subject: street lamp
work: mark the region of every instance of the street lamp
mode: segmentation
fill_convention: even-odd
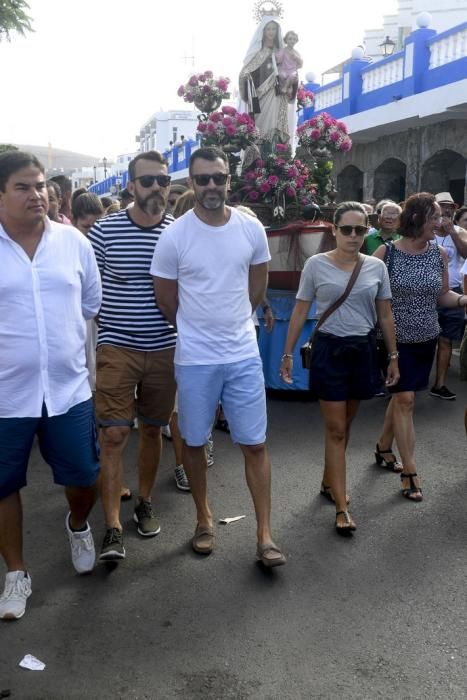
[[[104,179],[108,178],[107,177],[107,158],[105,157],[103,157],[102,162],[103,162],[104,174]]]
[[[97,166],[95,165],[93,165],[94,177],[94,184],[98,183],[97,182]]]
[[[396,45],[396,43],[387,36],[386,37],[385,41],[380,44],[379,47],[381,50],[382,54],[384,57],[388,57],[392,55],[395,49]]]

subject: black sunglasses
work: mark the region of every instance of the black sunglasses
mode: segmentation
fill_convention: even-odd
[[[149,188],[153,186],[156,181],[159,186],[164,188],[169,186],[171,180],[171,176],[167,175],[142,175],[144,176],[135,177],[134,180],[135,181],[139,180],[141,184],[144,188]]]
[[[225,185],[228,179],[229,175],[224,173],[216,173],[214,174],[204,174],[192,175],[192,178],[198,186],[207,186],[212,178],[215,185],[218,186]]]
[[[360,225],[354,226],[348,225],[336,226],[341,232],[344,236],[350,236],[354,230],[357,236],[364,236],[368,231],[368,227]]]

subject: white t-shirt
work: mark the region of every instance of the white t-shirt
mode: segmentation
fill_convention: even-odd
[[[270,256],[266,234],[261,222],[230,208],[230,219],[225,225],[217,227],[207,225],[191,210],[171,224],[164,231],[155,250],[151,268],[151,275],[178,281],[177,340],[175,362],[181,365],[221,364],[235,362],[258,356],[258,348],[249,297],[249,266],[269,262]]]
[[[463,286],[462,269],[465,261],[463,257],[459,254],[452,238],[450,235],[442,236],[436,234],[436,242],[446,250],[448,257],[448,266],[449,286],[451,289]],[[454,226],[454,227],[458,234],[462,229],[458,226]]]

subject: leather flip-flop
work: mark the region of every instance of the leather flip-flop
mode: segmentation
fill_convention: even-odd
[[[214,546],[214,531],[212,527],[197,525],[192,541],[192,548],[196,553],[207,555],[212,553]]]
[[[273,543],[257,544],[257,557],[265,567],[270,568],[286,564],[287,559],[278,546]]]

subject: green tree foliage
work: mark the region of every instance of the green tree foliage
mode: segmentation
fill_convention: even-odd
[[[0,0],[0,41],[4,40],[11,41],[11,34],[15,32],[23,36],[28,32],[34,31],[31,24],[31,19],[26,13],[30,6],[23,0]]]
[[[0,143],[0,153],[1,153],[14,150],[19,150],[17,147],[11,144],[8,144]]]

